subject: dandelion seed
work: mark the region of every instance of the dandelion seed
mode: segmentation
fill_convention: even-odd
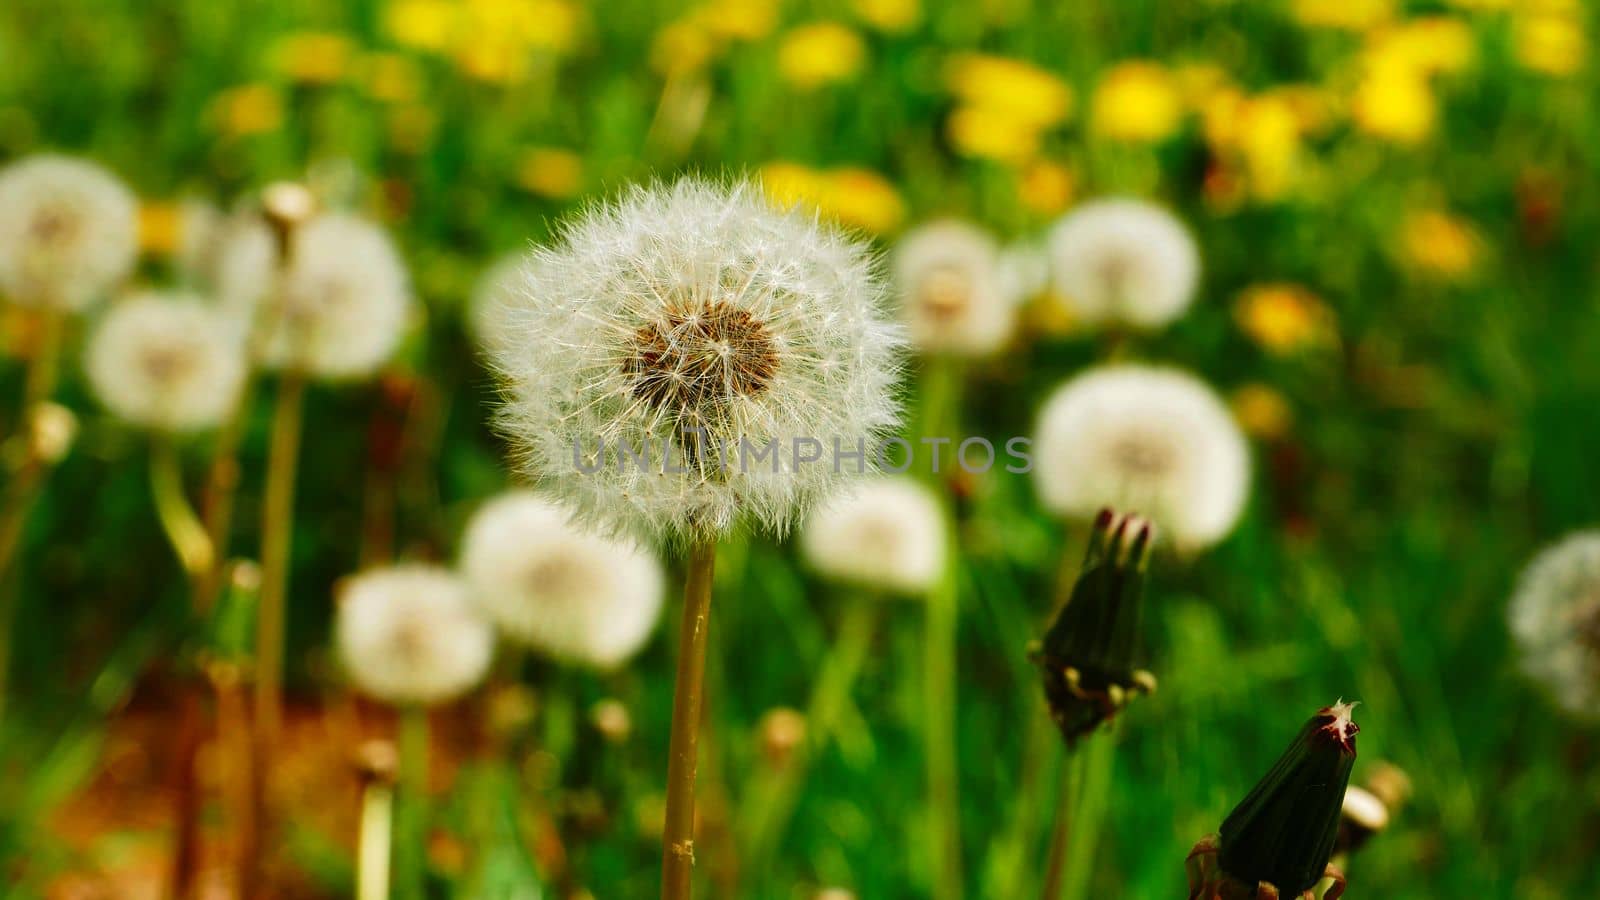
[[[923,594],[932,588],[944,570],[946,552],[944,516],[936,496],[927,488],[907,476],[870,480],[820,506],[807,520],[800,534],[800,550],[810,566],[827,577],[907,594]]]
[[[131,424],[163,431],[187,431],[217,426],[235,410],[245,373],[244,350],[230,321],[213,307],[190,294],[143,293],[114,305],[97,325],[86,347],[85,367],[91,388],[107,409]]]
[[[19,305],[80,311],[98,300],[130,272],[136,260],[139,244],[138,201],[120,180],[96,164],[67,157],[44,155],[26,158],[0,170],[0,294]]]
[[[572,524],[569,511],[528,491],[513,491],[488,502],[470,521],[463,539],[461,568],[475,601],[489,619],[508,637],[557,659],[600,668],[614,668],[636,653],[654,630],[662,606],[664,579],[659,562],[632,542],[604,537]]]
[[[1106,506],[1144,510],[1181,548],[1198,549],[1214,544],[1232,530],[1241,515],[1249,490],[1250,468],[1247,443],[1222,400],[1203,381],[1178,370],[1128,364],[1097,367],[1071,380],[1051,394],[1041,411],[1034,450],[1036,488],[1045,507],[1060,515],[1087,518]]]
[[[1521,669],[1529,678],[1549,692],[1562,709],[1583,719],[1600,719],[1600,531],[1574,533],[1538,554],[1522,573],[1509,607],[1510,630],[1518,648]]]
[[[656,537],[692,541],[716,536],[746,518],[779,531],[853,471],[806,460],[797,440],[871,442],[898,418],[889,390],[897,377],[898,329],[882,320],[882,297],[870,255],[863,246],[797,212],[773,211],[756,187],[689,179],[633,192],[572,222],[556,246],[534,251],[519,297],[498,307],[490,350],[508,392],[501,424],[529,472],[590,520]],[[669,450],[679,473],[661,466],[605,465],[586,475],[573,466],[575,451],[618,446],[653,448],[658,464]],[[775,453],[758,465],[742,465],[737,453],[746,446]]]
[[[292,230],[286,271],[279,278],[272,232],[266,227],[240,229],[222,250],[218,264],[218,293],[237,322],[255,336],[253,343],[262,363],[273,368],[294,368],[312,376],[331,379],[354,378],[370,374],[391,357],[403,335],[411,307],[405,268],[389,236],[380,227],[352,215],[325,213]]]
[[[1086,203],[1064,217],[1050,233],[1049,244],[1057,293],[1078,320],[1093,323],[1120,323],[1144,329],[1165,325],[1182,315],[1194,298],[1200,274],[1199,254],[1192,236],[1185,226],[1167,210],[1142,200],[1114,199]]]
[[[902,238],[893,255],[893,275],[913,345],[927,352],[947,352],[962,355],[981,355],[997,351],[1009,339],[1015,327],[1019,286],[1005,264],[999,245],[978,227],[960,221],[943,221],[920,226]]]
[[[429,705],[448,701],[470,689],[484,676],[491,658],[493,631],[470,602],[465,584],[450,571],[429,565],[407,564],[363,573],[351,578],[341,591],[335,628],[337,645],[343,664],[360,691],[393,705]]]

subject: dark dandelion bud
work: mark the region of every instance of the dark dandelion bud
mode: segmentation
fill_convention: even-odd
[[[1107,508],[1097,516],[1084,562],[1067,601],[1061,608],[1041,641],[1031,650],[1030,657],[1041,669],[1045,694],[1052,716],[1069,747],[1107,721],[1111,721],[1134,696],[1155,690],[1154,676],[1133,666],[1139,649],[1141,611],[1152,528],[1146,520],[1134,515],[1120,517]]]
[[[1337,900],[1344,892],[1344,876],[1329,864],[1339,829],[1346,787],[1356,754],[1355,737],[1359,729],[1350,717],[1354,704],[1337,703],[1316,713],[1276,763],[1224,821],[1219,834],[1205,837],[1189,855],[1188,868],[1191,900],[1234,900],[1240,898],[1314,897],[1312,890],[1324,877],[1334,879],[1322,900]]]

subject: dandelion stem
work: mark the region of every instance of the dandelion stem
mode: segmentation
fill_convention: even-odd
[[[298,372],[286,371],[279,385],[274,412],[264,494],[261,533],[262,576],[258,610],[256,674],[256,727],[260,744],[269,752],[268,763],[281,726],[287,584],[288,585],[295,485],[302,419],[304,379]]]
[[[663,858],[663,900],[687,900],[691,895],[691,878],[694,854],[695,789],[699,725],[701,717],[710,608],[715,559],[715,541],[703,540],[693,545],[689,557],[680,630],[674,702],[670,742]]]
[[[1067,850],[1064,889],[1060,896],[1064,900],[1083,900],[1088,894],[1099,833],[1108,802],[1111,778],[1115,760],[1116,728],[1114,724],[1108,733],[1092,735],[1085,739],[1083,771],[1078,799],[1074,806],[1076,833]]]
[[[836,640],[822,665],[806,710],[807,737],[794,753],[752,797],[752,822],[747,840],[749,868],[756,873],[764,873],[775,844],[781,838],[792,815],[813,756],[822,749],[838,727],[876,631],[880,602],[874,597],[852,597],[846,604]]]
[[[210,610],[217,600],[223,585],[236,493],[240,478],[238,453],[254,391],[253,379],[248,373],[244,379],[235,410],[223,423],[216,437],[203,498],[202,517],[207,537],[214,551],[212,568],[204,575],[196,602],[197,609],[203,613]]]
[[[401,710],[399,723],[400,789],[401,795],[400,812],[401,847],[396,859],[396,875],[399,886],[399,896],[408,900],[423,900],[426,896],[426,870],[430,733],[427,708],[413,705]]]
[[[389,900],[389,876],[394,804],[394,789],[389,783],[373,778],[363,788],[359,829],[356,881],[356,900]]]
[[[1082,757],[1070,753],[1060,766],[1059,783],[1055,820],[1048,846],[1046,867],[1041,894],[1042,900],[1060,900],[1071,827],[1079,794],[1078,788],[1081,779]]]
[[[152,496],[160,523],[169,542],[194,587],[192,602],[197,605],[200,601],[199,586],[215,567],[213,547],[204,525],[192,506],[183,487],[181,462],[176,444],[167,435],[158,435],[153,441],[150,452],[150,475]]]

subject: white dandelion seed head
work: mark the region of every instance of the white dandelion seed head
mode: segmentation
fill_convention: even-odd
[[[73,311],[83,310],[103,296],[131,271],[138,253],[138,201],[132,192],[114,175],[94,163],[62,156],[40,155],[23,159],[0,170],[0,294],[19,305],[50,306]]]
[[[1096,367],[1068,381],[1047,399],[1041,411],[1034,446],[1034,479],[1042,504],[1056,514],[1085,519],[1105,507],[1137,511],[1155,521],[1181,549],[1195,550],[1211,545],[1230,533],[1243,511],[1249,490],[1250,466],[1247,442],[1222,400],[1204,381],[1179,370],[1129,364]]]
[[[946,556],[946,538],[944,517],[940,503],[931,490],[910,477],[868,479],[824,503],[809,516],[800,533],[800,548],[805,561],[820,574],[831,578],[908,594],[924,593],[931,589],[943,573]]]
[[[1522,573],[1508,610],[1510,630],[1518,648],[1521,667],[1528,677],[1548,690],[1563,709],[1576,716],[1593,720],[1600,719],[1600,531],[1587,531],[1571,535],[1540,552]]]
[[[104,407],[131,424],[164,431],[189,431],[216,426],[232,414],[237,405],[246,370],[245,351],[231,322],[213,306],[191,294],[146,292],[113,304],[97,323],[86,345],[84,364],[90,386]]]
[[[432,565],[404,564],[354,575],[342,587],[335,624],[335,640],[342,663],[358,689],[374,698],[396,705],[416,704],[429,705],[449,701],[475,686],[484,675],[492,658],[493,630],[470,601],[465,583],[449,570]]]
[[[296,368],[313,376],[331,379],[355,378],[371,374],[394,353],[403,336],[411,309],[406,268],[389,236],[379,226],[353,215],[335,213],[317,216],[293,232],[288,270],[278,274],[275,238],[264,221],[234,229],[221,249],[217,267],[218,293],[236,321],[253,334],[260,362],[272,368]]]
[[[524,254],[514,253],[500,258],[490,265],[480,276],[474,287],[467,311],[467,328],[480,350],[487,354],[502,332],[498,324],[502,306],[513,304],[524,294],[527,277],[525,269],[527,260]]]
[[[505,636],[558,660],[604,669],[616,668],[639,650],[654,631],[663,604],[664,576],[658,560],[633,542],[601,535],[572,521],[571,511],[528,491],[516,489],[491,500],[471,519],[463,538],[460,567],[475,601]]]
[[[1159,327],[1177,319],[1191,304],[1199,284],[1200,262],[1195,240],[1185,225],[1166,209],[1146,201],[1131,199],[1111,199],[1085,203],[1062,218],[1053,228],[1048,239],[1056,293],[1077,319],[1089,323],[1122,323],[1141,328]]]
[[[810,462],[809,440],[867,450],[899,417],[892,389],[899,373],[899,329],[884,319],[882,291],[867,247],[799,212],[774,210],[757,185],[690,179],[632,190],[613,202],[594,207],[569,225],[556,246],[533,251],[520,297],[500,307],[490,353],[508,394],[501,425],[529,473],[593,522],[678,541],[710,539],[745,519],[781,532],[815,500],[857,470],[853,463]],[[625,443],[654,453],[648,465],[619,464],[614,451]],[[584,475],[575,456],[593,454],[604,447],[598,471]],[[661,464],[662,446],[674,445],[672,469]],[[745,449],[769,454],[758,462],[743,458]]]
[[[1015,330],[1018,302],[1018,286],[1004,262],[999,244],[983,230],[966,222],[947,220],[925,224],[907,233],[896,246],[892,259],[892,275],[912,344],[922,351],[978,356],[991,353],[1003,346]]]

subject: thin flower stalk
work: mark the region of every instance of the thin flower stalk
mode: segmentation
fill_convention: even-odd
[[[690,896],[695,834],[695,786],[698,762],[698,738],[702,712],[707,646],[715,561],[715,543],[697,543],[690,551],[680,627],[668,771],[665,830],[663,836],[663,900],[685,900]]]

